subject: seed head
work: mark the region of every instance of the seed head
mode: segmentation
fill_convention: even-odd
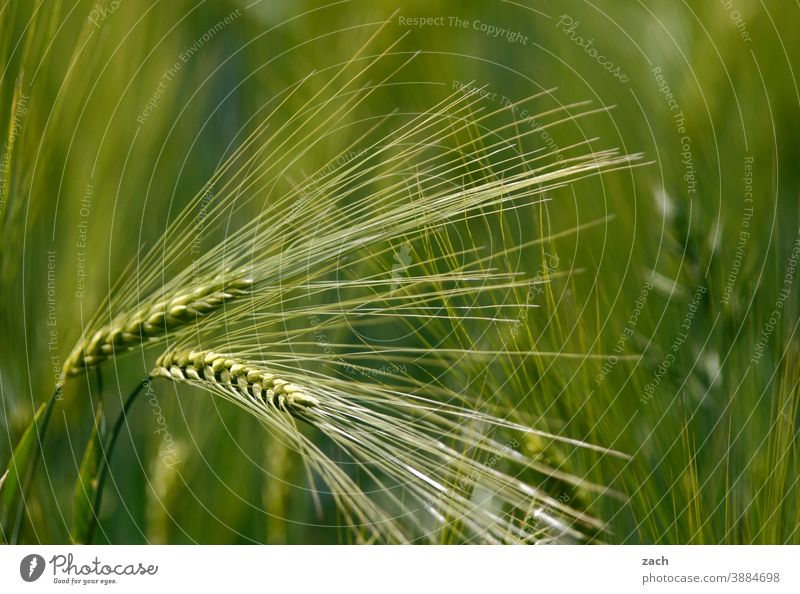
[[[190,291],[179,293],[159,302],[142,308],[135,312],[118,317],[116,321],[99,329],[92,335],[79,342],[67,359],[63,368],[64,377],[78,374],[99,365],[111,356],[133,349],[166,334],[170,331],[186,325],[217,310],[225,303],[250,292],[253,282],[251,278],[244,276],[232,280],[228,277],[218,277]]]
[[[261,367],[229,356],[211,351],[192,351],[180,350],[167,352],[158,358],[155,368],[151,372],[152,377],[162,377],[176,381],[195,382],[200,383],[209,382],[223,388],[234,390],[251,401],[273,407],[284,412],[293,413],[318,406],[319,401],[307,393],[303,388],[281,378]]]

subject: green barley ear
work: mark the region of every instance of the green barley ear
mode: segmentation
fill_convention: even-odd
[[[547,494],[538,485],[520,480],[518,471],[506,474],[502,467],[530,468],[589,490],[604,491],[602,487],[583,481],[530,459],[521,452],[516,438],[503,443],[474,428],[473,424],[556,440],[562,439],[455,405],[439,404],[418,395],[404,394],[362,382],[343,383],[308,377],[304,380],[296,374],[236,355],[203,350],[175,350],[161,355],[150,375],[175,382],[188,383],[230,401],[260,419],[270,432],[295,447],[306,463],[321,476],[354,529],[366,531],[370,538],[386,542],[435,541],[446,533],[464,542],[513,543],[582,540],[584,531],[602,528],[597,521]],[[334,444],[349,462],[332,455],[294,426],[300,420]],[[344,470],[350,465],[365,470],[372,486],[369,493]],[[536,531],[528,524],[536,520]]]
[[[230,357],[210,351],[191,351],[175,352],[171,351],[161,355],[157,360],[154,368],[151,372],[151,377],[161,377],[178,381],[207,382],[212,385],[228,390],[237,390],[242,398],[250,399],[269,408],[289,414],[317,406],[319,402],[302,388],[264,369]]]
[[[62,371],[67,378],[99,365],[110,357],[170,337],[179,339],[199,317],[209,317],[209,324],[223,327],[228,317],[214,315],[224,308],[238,315],[247,310],[257,311],[280,298],[280,287],[301,278],[314,282],[337,268],[339,256],[365,249],[384,250],[387,242],[403,240],[465,220],[542,201],[546,193],[588,176],[629,167],[640,156],[619,154],[616,150],[590,150],[589,140],[555,150],[520,152],[520,144],[550,128],[603,110],[572,112],[585,104],[579,103],[544,111],[530,128],[504,139],[502,131],[515,129],[517,123],[498,125],[494,120],[509,115],[509,108],[483,110],[479,93],[456,91],[426,111],[412,115],[388,114],[355,140],[363,146],[347,146],[354,156],[338,167],[323,166],[299,184],[284,188],[308,151],[349,118],[375,90],[392,84],[392,77],[405,63],[377,83],[365,85],[360,81],[390,60],[393,44],[376,56],[363,59],[361,50],[284,122],[281,106],[306,80],[276,98],[277,105],[239,146],[182,211],[171,222],[160,239],[137,262],[136,270],[123,276],[88,323],[84,335],[68,356]],[[247,276],[220,274],[220,270],[248,270]],[[228,228],[232,220],[238,220],[235,234]],[[236,299],[252,290],[253,299]],[[202,215],[202,232],[197,229],[197,217]]]
[[[63,366],[64,377],[76,375],[98,366],[110,357],[139,347],[164,336],[169,332],[186,326],[220,309],[224,304],[249,293],[254,281],[245,274],[218,277],[185,293],[175,295],[118,318],[111,324],[102,327],[88,337],[84,337],[74,348]]]

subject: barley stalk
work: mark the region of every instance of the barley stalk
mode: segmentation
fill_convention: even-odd
[[[181,293],[170,298],[145,307],[131,314],[121,316],[112,323],[102,327],[76,345],[64,364],[63,371],[65,378],[96,367],[113,355],[122,353],[140,346],[173,330],[191,323],[220,309],[226,302],[249,293],[253,282],[251,278],[244,276],[232,280],[222,277],[218,277],[207,283],[197,287],[190,292]]]
[[[188,383],[229,400],[259,418],[273,434],[293,446],[323,479],[345,515],[351,518],[354,526],[367,528],[374,538],[389,542],[409,542],[433,538],[441,530],[454,530],[462,540],[492,543],[528,542],[532,536],[519,526],[519,519],[529,512],[547,523],[547,539],[566,541],[582,538],[582,527],[599,528],[598,522],[552,498],[536,486],[500,470],[501,459],[593,490],[606,490],[530,459],[479,430],[472,428],[473,423],[501,430],[547,435],[470,409],[443,403],[434,407],[432,401],[416,395],[402,393],[365,382],[353,382],[309,376],[299,382],[291,372],[240,355],[224,354],[214,350],[177,348],[160,355],[150,375],[181,383]],[[332,456],[295,427],[293,420],[300,420],[329,439],[351,462]],[[365,471],[376,487],[368,494],[344,472],[350,465]],[[483,463],[473,457],[489,456],[493,462]]]
[[[231,402],[257,417],[277,437],[293,447],[323,480],[350,523],[385,541],[408,542],[451,531],[465,541],[526,543],[530,536],[519,524],[530,513],[542,515],[555,539],[582,538],[582,527],[598,528],[598,522],[550,497],[541,486],[520,480],[519,471],[556,479],[599,492],[604,488],[532,460],[497,440],[492,432],[533,434],[561,443],[571,442],[480,411],[482,395],[469,387],[450,388],[438,371],[488,358],[538,355],[495,347],[474,345],[463,323],[487,324],[480,336],[493,337],[508,321],[508,291],[525,291],[526,283],[508,263],[526,244],[456,250],[447,229],[456,222],[470,232],[470,222],[546,201],[545,193],[591,175],[629,167],[639,157],[592,149],[588,140],[556,150],[547,147],[526,152],[521,143],[548,128],[594,112],[572,113],[577,104],[542,112],[544,124],[519,131],[517,121],[494,127],[492,117],[504,118],[508,109],[482,110],[477,95],[452,94],[428,111],[388,123],[389,133],[373,136],[373,127],[353,142],[363,149],[339,168],[322,169],[297,187],[274,189],[278,180],[289,179],[301,158],[329,132],[337,130],[365,97],[392,78],[359,88],[357,79],[384,59],[386,51],[345,81],[346,65],[322,89],[334,88],[333,96],[317,102],[319,93],[277,127],[269,127],[267,117],[204,187],[214,189],[212,202],[205,203],[205,190],[175,217],[158,243],[137,261],[137,274],[121,278],[99,311],[114,312],[110,325],[97,313],[64,367],[65,377],[95,367],[116,354],[168,338],[172,349],[159,357],[149,375],[202,388]],[[415,319],[452,340],[453,347],[414,343],[387,346],[372,341],[334,342],[338,331],[383,323],[390,318],[410,326]],[[376,381],[347,379],[347,372],[369,370],[368,360],[415,363],[419,376],[389,372]],[[394,267],[391,279],[370,263],[390,254],[399,241],[418,251],[416,261]],[[194,221],[200,203],[209,244],[191,269],[183,266],[197,239]],[[358,484],[327,450],[306,434],[315,432],[338,450],[360,476]],[[344,255],[356,278],[331,280],[331,273],[338,272]],[[217,272],[245,267],[249,273],[224,284]],[[212,279],[188,294],[183,288],[195,274]],[[433,256],[424,245],[435,238],[444,253]],[[213,315],[228,302],[250,292],[253,299],[238,299],[220,315]],[[208,322],[194,327],[192,322],[206,315]],[[498,135],[504,130],[514,131],[510,140]],[[297,419],[312,429],[298,431]]]

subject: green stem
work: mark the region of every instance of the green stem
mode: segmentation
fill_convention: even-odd
[[[17,510],[14,522],[14,526],[9,544],[17,544],[21,529],[25,506],[25,494],[28,490],[32,481],[35,469],[44,446],[49,422],[53,407],[62,389],[62,385],[59,382],[56,386],[52,394],[48,399],[44,415],[40,424],[35,425],[38,439],[35,451],[24,472],[20,486],[19,501],[17,505]]]
[[[149,378],[145,378],[138,385],[132,393],[127,398],[115,422],[105,446],[103,448],[103,455],[99,465],[97,478],[98,484],[93,505],[94,513],[91,518],[87,536],[87,544],[91,544],[99,513],[105,482],[110,461],[116,442],[118,436],[127,417],[128,412],[139,394],[145,385],[149,382]]]

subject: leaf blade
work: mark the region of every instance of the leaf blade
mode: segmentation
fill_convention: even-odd
[[[102,403],[97,407],[93,428],[86,446],[73,492],[73,508],[71,536],[73,544],[89,544],[93,535],[95,520],[99,511],[98,507],[99,503],[98,493],[100,485],[100,472],[103,465],[104,450],[102,444],[105,439],[104,413]]]
[[[9,524],[12,519],[11,512],[23,490],[22,484],[29,481],[28,474],[38,455],[41,443],[44,439],[55,397],[51,397],[48,401],[41,404],[35,413],[33,418],[15,447],[7,468],[0,481],[0,526],[3,532],[3,540],[8,541],[8,536],[12,528]]]

